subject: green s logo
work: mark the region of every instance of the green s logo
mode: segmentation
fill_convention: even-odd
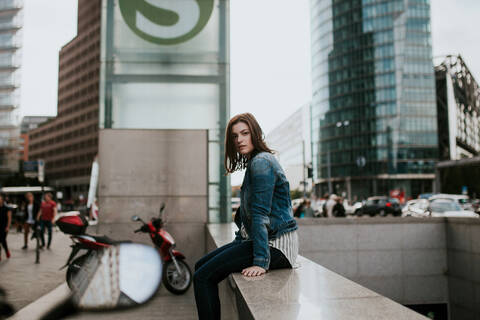
[[[206,25],[211,15],[214,5],[214,0],[119,0],[119,7],[122,15],[125,21],[132,31],[145,40],[155,43],[165,45],[169,45],[176,44],[187,41],[197,35]]]

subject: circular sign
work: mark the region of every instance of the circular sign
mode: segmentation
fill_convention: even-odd
[[[357,156],[356,163],[358,167],[363,168],[366,164],[366,158],[363,156],[359,156],[358,158]]]
[[[119,0],[119,7],[124,20],[131,30],[140,37],[145,40],[151,42],[164,45],[171,45],[184,42],[196,36],[206,25],[212,13],[214,5],[214,0]]]

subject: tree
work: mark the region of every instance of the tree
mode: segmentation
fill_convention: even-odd
[[[293,189],[295,190],[291,190],[290,193],[291,199],[293,199],[302,198],[303,196],[303,192],[297,189]]]

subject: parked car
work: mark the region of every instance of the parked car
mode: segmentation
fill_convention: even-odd
[[[417,217],[421,217],[426,216],[426,211],[429,205],[429,201],[426,199],[415,199],[408,201],[402,209],[402,217],[411,216]]]
[[[357,215],[359,211],[362,207],[363,206],[362,202],[356,202],[352,205],[349,204],[347,200],[345,200],[343,204],[347,215]]]
[[[424,199],[428,200],[431,197],[437,194],[435,193],[423,193],[419,195],[418,198],[420,199]]]
[[[453,199],[443,199],[434,199],[430,200],[430,203],[426,211],[426,215],[434,217],[464,217],[479,218],[479,215],[470,210],[466,210],[462,209],[458,203]]]
[[[363,206],[359,209],[357,214],[360,216],[364,214],[369,214],[367,215],[373,216],[378,214],[381,216],[385,216],[388,214],[392,214],[395,216],[400,216],[402,212],[401,211],[399,200],[395,198],[391,198],[384,196],[376,196],[374,197],[369,197]]]
[[[449,199],[453,200],[460,205],[461,208],[465,210],[469,210],[473,211],[473,207],[471,203],[468,195],[445,194],[444,194],[435,194],[429,198],[429,200],[440,199]]]
[[[472,203],[473,211],[479,214],[480,214],[480,199],[476,199],[472,201]]]

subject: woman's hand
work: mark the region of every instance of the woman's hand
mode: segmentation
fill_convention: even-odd
[[[244,276],[251,277],[259,276],[266,273],[266,270],[258,266],[253,266],[242,270],[242,273]]]

